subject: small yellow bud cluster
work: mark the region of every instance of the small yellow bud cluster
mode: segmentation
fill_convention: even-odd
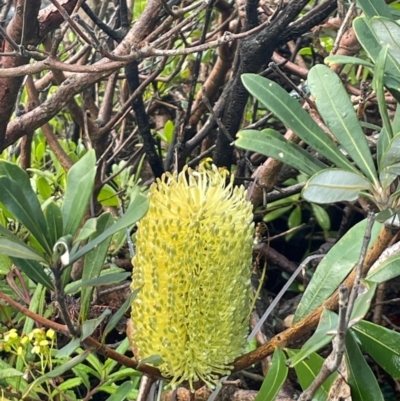
[[[3,338],[0,342],[0,350],[17,354],[19,356],[24,356],[30,348],[31,354],[49,355],[50,351],[54,344],[55,336],[55,332],[51,329],[46,330],[36,328],[26,335],[19,335],[16,329],[11,329],[9,332],[5,333]]]
[[[228,173],[212,165],[210,170],[202,166],[198,172],[187,168],[178,175],[167,173],[150,188],[150,203],[148,214],[139,222],[134,263],[132,289],[141,288],[132,305],[132,317],[134,329],[133,339],[141,360],[158,355],[160,362],[159,368],[163,375],[170,378],[173,387],[186,380],[191,385],[200,379],[212,388],[218,381],[218,377],[229,373],[232,361],[243,352],[248,328],[253,228],[252,204],[246,200],[246,193],[244,187],[233,187],[233,177],[227,181]]]

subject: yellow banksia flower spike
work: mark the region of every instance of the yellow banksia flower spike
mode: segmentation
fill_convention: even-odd
[[[132,305],[132,317],[134,330],[133,339],[141,360],[157,355],[161,361],[158,367],[164,376],[170,378],[173,387],[187,380],[193,390],[192,384],[200,379],[212,388],[218,381],[218,377],[229,373],[233,360],[243,352],[246,341],[250,303],[250,284],[252,253],[253,224],[252,205],[247,199],[244,187],[233,187],[233,177],[227,179],[229,173],[214,166],[208,169],[203,165],[196,171],[186,168],[179,174],[167,173],[151,186],[149,195],[150,205],[146,216],[139,222],[137,236],[133,275],[132,289],[141,288]]]

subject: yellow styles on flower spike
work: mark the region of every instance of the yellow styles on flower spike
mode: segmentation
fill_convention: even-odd
[[[139,222],[134,263],[132,289],[141,288],[132,305],[132,317],[134,329],[133,339],[141,360],[157,355],[162,358],[159,368],[163,375],[170,378],[173,387],[185,380],[191,385],[201,379],[211,388],[218,382],[218,376],[228,374],[231,368],[230,363],[243,352],[248,328],[253,228],[252,204],[246,200],[245,188],[233,186],[233,177],[227,182],[228,172],[219,170],[215,165],[208,169],[203,165],[197,172],[186,167],[179,175],[167,173],[151,187],[149,196],[150,202],[148,214]]]

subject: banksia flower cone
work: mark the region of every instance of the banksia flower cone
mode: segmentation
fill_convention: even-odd
[[[132,316],[134,331],[133,340],[141,360],[154,356],[160,357],[159,368],[163,375],[170,378],[173,387],[185,380],[191,385],[201,379],[211,388],[217,383],[219,375],[229,374],[231,362],[244,351],[248,326],[253,227],[252,218],[252,205],[246,200],[244,187],[233,187],[233,177],[226,184],[227,172],[220,171],[214,165],[210,170],[202,166],[198,172],[187,168],[180,175],[168,173],[151,186],[149,197],[150,203],[148,214],[139,222],[134,263],[132,289],[141,288],[132,305]]]

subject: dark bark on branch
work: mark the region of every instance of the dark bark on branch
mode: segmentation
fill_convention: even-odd
[[[313,26],[324,20],[336,7],[336,2],[333,0],[328,0],[324,3],[324,7],[320,7],[317,12],[313,12],[307,20],[307,15],[296,25],[287,29],[288,26],[305,6],[309,2],[306,0],[292,0],[279,14],[277,18],[267,27],[253,36],[246,38],[240,43],[238,52],[239,62],[238,67],[224,91],[226,97],[225,106],[221,120],[233,138],[239,129],[248,97],[248,93],[241,81],[241,75],[245,73],[255,73],[268,63],[274,50],[279,46],[296,36],[300,35]],[[220,166],[230,167],[232,160],[233,148],[224,133],[219,132],[217,137],[216,148],[213,158],[215,164]]]
[[[143,101],[142,95],[135,97],[132,103],[132,107],[135,113],[138,130],[143,142],[143,146],[147,157],[147,160],[151,168],[153,173],[156,178],[160,177],[164,173],[164,169],[162,161],[156,150],[156,142],[151,132],[148,116]],[[125,72],[131,94],[140,86],[138,66],[137,62],[133,62],[126,65]]]

